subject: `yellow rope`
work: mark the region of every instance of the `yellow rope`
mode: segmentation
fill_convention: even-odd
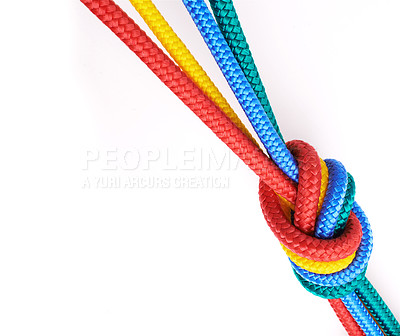
[[[321,167],[321,181],[320,194],[319,198],[318,205],[317,215],[319,215],[321,210],[322,204],[325,197],[328,185],[329,175],[328,169],[324,161],[325,160],[320,159]],[[294,210],[294,204],[288,201],[284,198],[279,195],[277,196],[279,196],[282,208],[286,216],[290,219],[290,210]]]
[[[324,161],[325,160],[320,159],[321,165],[321,183],[319,200],[318,205],[318,209],[317,214],[319,215],[321,210],[322,204],[325,197],[328,185],[329,176],[328,169]]]
[[[355,257],[355,253],[343,259],[337,261],[327,262],[320,262],[307,259],[300,256],[291,251],[281,244],[282,248],[290,259],[298,266],[308,271],[315,273],[324,274],[328,274],[332,273],[337,272],[347,267],[352,261]],[[318,213],[319,215],[322,205],[323,201],[325,197],[327,189],[329,177],[328,169],[324,161],[320,158],[321,166],[321,184],[319,200],[318,205]],[[280,197],[281,206],[286,216],[290,221],[291,217],[291,209],[294,209],[294,206],[286,200],[284,198]]]
[[[180,67],[196,84],[236,125],[244,133],[258,146],[258,144],[244,125],[215,85],[181,40],[169,25],[155,6],[151,0],[129,0],[155,35],[170,55]]]
[[[155,35],[170,55],[180,67],[196,84],[236,125],[244,133],[258,146],[258,144],[244,125],[215,85],[181,40],[169,25],[155,6],[151,0],[129,0]],[[336,272],[346,267],[354,259],[354,254],[344,259],[333,262],[317,262],[300,257],[283,246],[285,251],[292,261],[301,267],[312,272],[324,274],[329,273]],[[321,158],[321,172],[322,176],[320,194],[318,206],[318,214],[320,213],[321,207],[326,193],[328,182],[328,170],[325,163]],[[286,214],[290,215],[290,209],[294,209],[294,205],[290,203],[281,197],[281,204]]]
[[[292,261],[298,266],[306,270],[314,273],[323,274],[329,274],[334,273],[346,268],[352,261],[355,257],[356,252],[346,258],[335,261],[325,262],[316,261],[307,259],[299,256],[288,249],[285,246],[281,245],[283,249],[287,255],[290,259]]]

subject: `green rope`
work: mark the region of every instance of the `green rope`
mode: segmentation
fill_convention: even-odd
[[[239,21],[237,14],[231,0],[210,0],[210,4],[219,27],[224,37],[252,88],[278,135],[284,140],[274,115],[263,84],[260,77],[249,47]]]
[[[362,282],[361,281],[356,289],[356,293],[361,300],[378,323],[387,336],[396,336],[400,335],[400,325],[386,304],[382,299],[376,290],[368,280],[367,278],[364,278]]]
[[[354,179],[350,173],[347,173],[348,179],[348,184],[347,186],[345,198],[337,220],[334,232],[334,236],[336,237],[340,235],[343,231],[348,220],[351,210],[352,210],[355,197],[355,193],[356,191]]]
[[[325,299],[336,299],[341,298],[346,296],[355,290],[358,285],[362,282],[365,277],[365,269],[363,272],[350,282],[344,285],[328,287],[315,284],[306,280],[293,269],[293,271],[297,279],[302,285],[306,290],[315,295]]]
[[[264,109],[273,126],[281,138],[283,139],[274,116],[259,74],[233,4],[232,0],[210,0],[210,4],[219,27],[225,39]],[[387,335],[400,335],[400,326],[396,319],[375,289],[365,277],[363,272],[347,286],[343,287],[327,289],[325,287],[304,283],[305,288],[316,295],[327,298],[342,297],[348,294],[350,289],[357,285],[356,293]],[[348,173],[349,185],[346,192],[345,202],[339,215],[335,230],[335,236],[340,235],[345,226],[354,202],[355,190],[354,178]],[[296,276],[302,283],[302,278],[295,272]]]

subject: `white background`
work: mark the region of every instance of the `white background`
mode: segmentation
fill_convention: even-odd
[[[295,280],[286,257],[264,221],[258,202],[258,178],[243,164],[214,171],[197,165],[190,171],[184,162],[178,162],[174,177],[225,177],[230,180],[228,188],[113,188],[109,186],[84,188],[84,181],[99,177],[162,177],[166,175],[164,158],[155,160],[149,170],[144,167],[131,171],[123,170],[120,156],[113,171],[104,171],[105,153],[116,149],[117,155],[136,149],[142,154],[170,150],[176,158],[188,151],[212,151],[219,158],[229,151],[129,50],[78,1],[46,1],[37,2],[12,1],[2,4],[1,36],[2,44],[1,63],[0,138],[1,142],[0,335],[138,335],[346,335],[327,302],[306,292]],[[288,1],[237,1],[236,7],[285,139],[302,139],[315,146],[322,158],[332,157],[341,161],[356,179],[358,203],[365,209],[374,229],[374,250],[367,275],[395,313],[400,318],[399,262],[398,173],[400,64],[399,60],[400,6],[398,1]],[[243,114],[180,1],[155,1],[159,8],[243,119]],[[127,0],[119,3],[147,32],[146,26]],[[100,154],[85,170],[88,152]]]

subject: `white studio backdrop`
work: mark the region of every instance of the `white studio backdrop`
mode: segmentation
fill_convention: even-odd
[[[0,335],[72,335],[76,336],[131,335],[140,336],[179,335],[347,335],[327,302],[306,292],[295,279],[287,259],[263,218],[258,200],[258,179],[141,62],[136,56],[78,1],[3,3],[4,17],[0,23],[3,46],[0,65],[2,89],[0,131],[2,157],[0,231]],[[301,139],[313,144],[322,158],[337,158],[355,178],[358,201],[370,219],[374,234],[374,248],[367,275],[396,315],[400,318],[399,262],[398,171],[400,66],[399,62],[400,4],[396,1],[245,1],[236,0],[235,4],[280,127],[286,140]],[[181,2],[157,0],[155,4],[212,78],[243,120],[244,116]],[[117,2],[155,40],[128,0],[121,0]]]

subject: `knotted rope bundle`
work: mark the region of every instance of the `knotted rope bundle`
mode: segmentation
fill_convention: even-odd
[[[274,118],[264,89],[256,71],[243,72],[243,65],[250,60],[246,56],[239,65],[237,60],[240,53],[246,53],[246,43],[241,45],[234,57],[202,0],[183,0],[253,126],[274,162],[264,154],[215,86],[149,0],[130,0],[145,19],[184,72],[157,47],[151,39],[111,0],[80,0],[127,45],[180,100],[184,103],[234,152],[260,177],[259,191],[261,207],[268,224],[288,255],[296,276],[305,288],[316,295],[327,298],[350,335],[384,335],[400,335],[400,327],[388,308],[364,276],[372,248],[372,234],[367,218],[360,207],[354,202],[355,188],[354,179],[337,160],[321,160],[312,146],[300,141],[291,141],[285,145]],[[227,11],[232,18],[233,6]],[[219,1],[229,5],[230,0]]]
[[[321,162],[315,150],[305,142],[299,141],[292,141],[286,144],[297,160],[299,167],[299,181],[294,211],[287,202],[282,202],[273,190],[260,180],[259,193],[261,208],[269,226],[284,248],[290,259],[295,275],[304,287],[314,294],[328,299],[341,298],[352,292],[363,278],[372,249],[372,235],[368,221],[361,209],[354,201],[355,188],[353,179],[339,162],[334,160],[325,160],[329,174],[329,180],[328,185],[319,215],[318,210],[322,181]]]
[[[304,270],[318,274],[331,273],[340,271],[348,266],[354,258],[362,236],[362,230],[360,222],[351,210],[354,202],[354,183],[352,176],[348,177],[345,169],[340,162],[333,160],[327,160],[322,164],[328,167],[330,179],[325,199],[324,194],[321,190],[322,183],[321,179],[322,173],[321,162],[315,150],[310,146],[294,142],[287,144],[288,150],[293,145],[292,155],[285,156],[284,150],[279,152],[279,163],[271,156],[281,169],[293,180],[298,183],[296,201],[289,200],[295,207],[293,224],[285,216],[283,210],[279,212],[278,202],[273,198],[274,192],[268,193],[262,182],[260,188],[260,197],[263,196],[262,208],[270,226],[294,264]],[[265,93],[258,99],[255,93],[263,91],[262,83],[254,78],[256,73],[243,66],[245,59],[239,59],[240,64],[219,29],[203,0],[182,0],[225,77],[249,118],[261,140],[268,150],[267,142],[262,139],[268,139],[271,133],[269,129],[259,132],[260,125],[254,124],[252,120],[265,120],[265,116],[272,111]],[[307,279],[311,277],[304,277],[295,271],[302,284],[315,294],[327,298],[335,298],[350,293],[361,279],[361,275],[350,282],[337,287],[326,289],[309,284]],[[243,102],[252,101],[250,112]],[[337,229],[336,235],[342,231],[339,237],[329,240],[325,239],[334,237],[336,225]],[[292,159],[295,151],[299,154],[297,161]],[[316,237],[312,237],[306,234],[314,233],[314,227]],[[266,102],[262,111],[261,101]],[[354,268],[354,263],[351,269],[346,272],[351,272]],[[300,179],[300,170],[304,175]],[[320,200],[324,200],[321,207]],[[278,134],[275,129],[274,135]],[[255,66],[250,68],[256,70]]]

